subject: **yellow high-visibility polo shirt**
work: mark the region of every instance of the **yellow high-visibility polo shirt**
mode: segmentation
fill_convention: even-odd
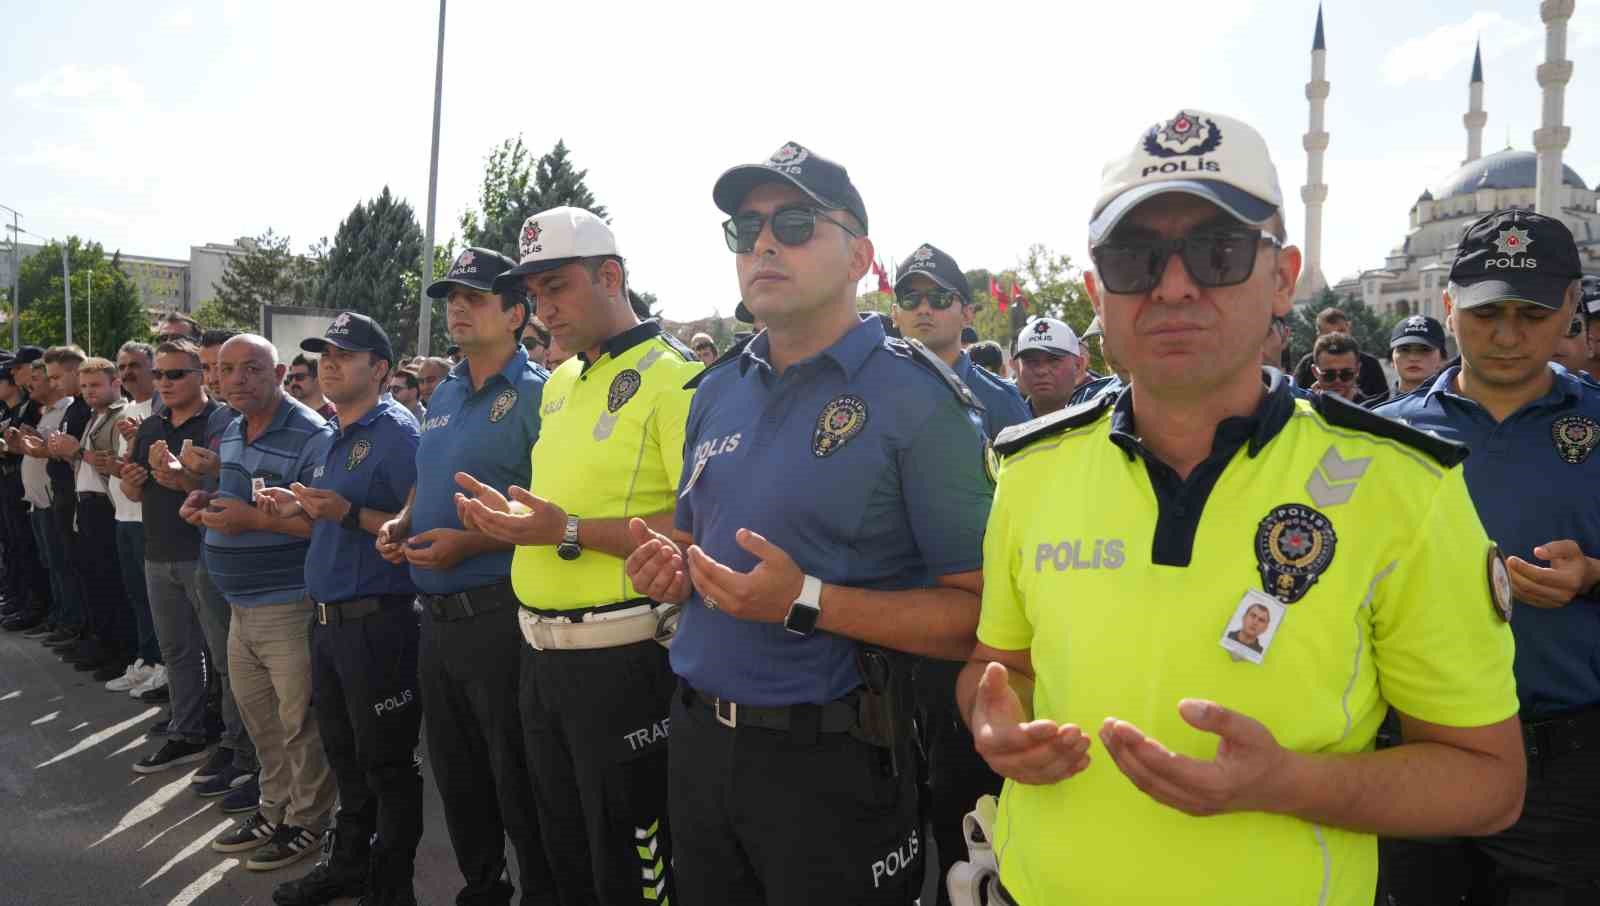
[[[533,494],[556,504],[582,520],[645,516],[672,511],[681,474],[686,417],[693,391],[683,386],[704,367],[689,349],[662,331],[658,322],[647,321],[605,342],[601,355],[591,364],[576,356],[558,367],[544,387],[540,434],[531,452]],[[623,559],[589,548],[573,561],[560,559],[555,546],[517,547],[510,570],[514,588],[524,606],[543,611],[579,610],[640,597],[626,575]]]
[[[1157,803],[1124,777],[1097,739],[1107,716],[1129,721],[1179,755],[1214,759],[1218,738],[1185,724],[1176,707],[1182,698],[1206,698],[1262,722],[1290,750],[1307,753],[1369,752],[1388,705],[1424,721],[1462,728],[1492,724],[1517,714],[1512,637],[1490,590],[1492,548],[1466,491],[1457,447],[1339,401],[1294,399],[1280,375],[1252,419],[1229,419],[1219,426],[1212,457],[1182,483],[1167,466],[1147,459],[1133,429],[1132,393],[1093,402],[1002,434],[999,447],[1007,453],[987,530],[979,641],[1000,650],[1030,650],[1035,675],[1034,716],[1081,727],[1093,741],[1085,772],[1050,786],[1005,783],[995,829],[1002,883],[1025,906],[1060,903],[1371,905],[1377,866],[1375,837],[1261,811],[1197,819]]]

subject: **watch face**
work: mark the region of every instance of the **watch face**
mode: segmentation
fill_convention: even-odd
[[[577,559],[581,553],[581,547],[576,544],[568,543],[563,543],[558,545],[556,550],[559,557],[569,561]]]
[[[815,630],[820,614],[820,608],[797,601],[790,608],[784,622],[785,627],[789,632],[803,636],[810,636]]]

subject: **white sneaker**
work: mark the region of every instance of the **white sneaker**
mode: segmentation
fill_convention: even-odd
[[[108,681],[103,685],[106,690],[114,692],[126,692],[140,685],[148,679],[154,667],[147,667],[141,657],[128,666],[123,676]]]
[[[129,688],[128,693],[132,698],[138,699],[145,692],[167,686],[167,672],[164,664],[154,666],[142,684]]]

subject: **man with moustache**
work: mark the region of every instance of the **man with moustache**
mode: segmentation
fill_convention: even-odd
[[[1014,363],[1017,371],[1018,388],[1028,401],[1029,410],[1035,418],[1063,409],[1068,405],[1079,385],[1079,375],[1085,364],[1081,344],[1069,325],[1059,319],[1040,317],[1026,324],[1016,338]]]

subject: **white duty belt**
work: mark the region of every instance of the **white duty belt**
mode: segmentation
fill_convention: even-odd
[[[582,622],[573,622],[570,618],[541,615],[523,607],[519,612],[519,624],[526,643],[536,650],[579,650],[613,648],[652,640],[668,647],[677,628],[681,604],[641,604],[636,607],[605,613],[588,612]]]

